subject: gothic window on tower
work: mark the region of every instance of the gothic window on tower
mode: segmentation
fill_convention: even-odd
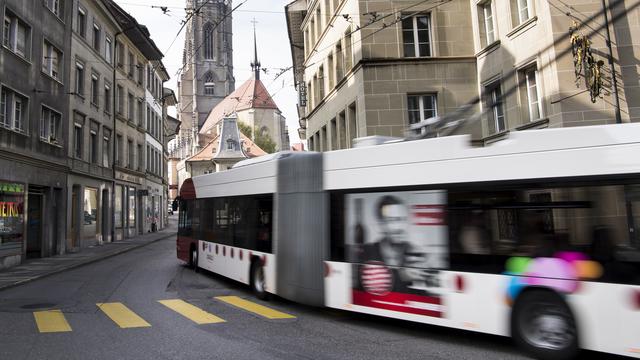
[[[207,72],[204,77],[204,91],[205,95],[215,95],[215,80],[214,76],[212,72]]]
[[[213,38],[214,38],[213,34],[214,28],[211,23],[207,23],[203,28],[203,35],[204,57],[206,59],[214,59],[214,43]]]

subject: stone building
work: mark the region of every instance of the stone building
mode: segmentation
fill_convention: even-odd
[[[440,114],[447,113],[476,97],[477,77],[475,50],[472,36],[471,13],[467,0],[453,0],[436,6],[432,2],[408,1],[325,0],[319,1],[296,0],[286,7],[288,28],[294,64],[294,74],[301,99],[298,109],[300,120],[300,137],[308,140],[308,148],[317,152],[351,147],[353,138],[372,135],[403,136],[409,124]]]
[[[70,82],[70,62],[72,2],[45,1],[1,0],[0,7],[4,15],[2,43],[0,50],[0,171],[0,269],[18,264],[27,258],[50,256],[62,253],[66,250],[65,240],[66,202],[67,192],[66,185],[69,168],[67,164],[68,136],[66,129],[70,117],[68,95],[73,89]]]
[[[80,0],[68,2],[73,5],[71,19],[73,24],[73,30],[70,34],[71,40],[71,49],[69,56],[71,67],[70,121],[67,130],[67,135],[70,140],[68,151],[69,164],[71,169],[68,179],[67,212],[67,248],[73,251],[100,243],[112,241],[113,203],[113,166],[112,168],[114,128],[112,97],[114,87],[113,76],[114,49],[113,45],[116,34],[121,33],[121,27],[102,2]]]
[[[350,147],[352,138],[373,135],[404,136],[408,125],[430,117],[447,114],[467,103],[474,104],[473,111],[482,114],[481,121],[457,131],[471,134],[476,144],[483,145],[499,139],[510,131],[544,127],[571,126],[633,121],[638,118],[638,74],[635,52],[640,34],[632,12],[627,13],[628,4],[618,1],[606,12],[610,26],[607,32],[601,1],[558,3],[544,0],[502,1],[449,1],[440,3],[413,1],[323,0],[295,0],[285,7],[294,66],[296,84],[299,94],[300,137],[308,141],[309,150],[324,151]],[[602,90],[592,103],[585,85],[584,70],[576,82],[569,30],[575,20],[579,24],[576,33],[585,35],[591,43],[594,57],[605,64],[601,69]],[[610,50],[616,63],[613,74],[607,60]],[[609,51],[606,40],[609,36],[612,45]]]
[[[606,12],[611,31],[608,36],[601,1],[573,1],[563,2],[526,0],[522,1],[497,1],[471,2],[473,35],[478,67],[478,92],[484,94],[481,105],[485,113],[482,123],[482,143],[488,143],[503,138],[509,131],[549,127],[581,126],[640,120],[640,104],[636,49],[640,42],[640,29],[633,13],[627,13],[628,2],[618,2]],[[603,61],[603,86],[601,94],[592,103],[583,75],[576,81],[570,34],[574,21],[579,27],[576,33],[586,35],[591,43],[595,59]],[[606,45],[607,36],[611,37],[611,51],[616,62],[615,69],[617,92],[613,89],[611,68],[607,60],[609,50]]]

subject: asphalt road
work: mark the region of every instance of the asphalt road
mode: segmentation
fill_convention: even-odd
[[[0,359],[154,359],[459,359],[526,359],[523,355],[505,338],[325,309],[302,306],[279,299],[263,302],[254,298],[245,286],[208,273],[196,273],[179,262],[175,256],[175,240],[167,239],[112,258],[0,292]],[[167,299],[180,299],[224,320],[224,322],[199,325],[158,302]],[[226,295],[237,296],[295,316],[291,319],[267,319],[214,298]],[[95,304],[120,302],[151,326],[133,328],[122,328]],[[72,331],[41,333],[33,312],[51,309],[60,310]],[[588,358],[602,358],[600,354],[589,353]]]

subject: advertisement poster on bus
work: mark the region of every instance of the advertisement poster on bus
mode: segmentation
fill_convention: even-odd
[[[353,264],[352,300],[354,305],[364,306],[434,317],[443,317],[444,309],[441,299],[440,278],[440,269],[447,268],[447,233],[445,215],[446,194],[441,191],[419,191],[417,192],[403,192],[348,194],[346,200],[346,248],[347,260]]]

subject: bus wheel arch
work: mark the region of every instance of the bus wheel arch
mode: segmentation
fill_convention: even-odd
[[[249,279],[250,279],[249,283],[252,291],[256,297],[262,300],[267,300],[269,295],[265,288],[266,281],[264,272],[264,268],[262,259],[258,256],[253,255],[250,259],[251,263],[250,268]]]
[[[522,290],[513,303],[510,319],[510,325],[511,335],[517,345],[538,359],[561,360],[575,358],[580,350],[576,319],[572,310],[561,294],[554,290],[546,287],[531,286]]]

